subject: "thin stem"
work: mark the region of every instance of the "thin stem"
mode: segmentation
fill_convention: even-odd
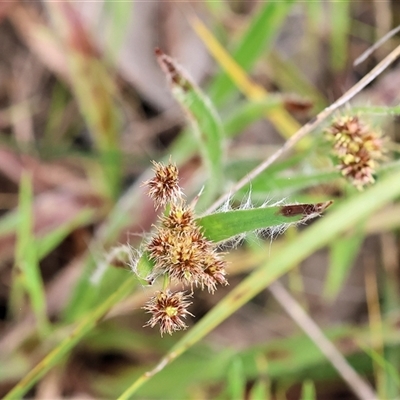
[[[377,400],[378,398],[374,391],[366,381],[362,379],[350,365],[345,358],[339,351],[326,337],[322,331],[318,326],[302,308],[299,304],[288,292],[279,281],[274,281],[268,288],[271,293],[290,316],[307,335],[312,339],[315,344],[327,358],[332,365],[347,383],[351,390],[356,394],[359,399],[363,400],[367,399],[372,400]]]
[[[283,146],[234,185],[232,189],[227,193],[223,195],[213,204],[209,208],[204,214],[207,215],[214,211],[235,193],[251,181],[257,176],[265,170],[280,157],[314,129],[337,109],[349,101],[358,93],[363,89],[388,67],[392,63],[400,56],[400,46],[398,46],[387,56],[366,75],[335,102],[331,105],[323,110],[314,118],[297,131],[291,138],[287,140]]]

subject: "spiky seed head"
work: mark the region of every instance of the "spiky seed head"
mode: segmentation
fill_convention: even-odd
[[[340,161],[338,167],[343,175],[351,181],[354,186],[361,190],[366,185],[374,182],[373,174],[375,173],[377,162],[381,158],[384,151],[383,146],[383,142],[379,132],[372,130],[370,126],[362,121],[356,116],[345,116],[335,120],[327,130],[328,136],[334,142],[333,151]]]
[[[149,188],[148,195],[153,199],[156,209],[164,206],[169,202],[176,202],[184,196],[179,185],[178,170],[176,165],[170,162],[167,166],[153,161],[155,177],[142,183]]]
[[[227,286],[228,282],[225,277],[226,273],[226,261],[220,258],[219,254],[213,253],[208,256],[206,260],[204,271],[201,282],[201,286],[203,289],[206,287],[210,293],[214,293],[217,288],[217,284]]]
[[[169,212],[167,216],[162,217],[161,220],[163,227],[170,229],[184,230],[193,229],[196,225],[194,218],[194,213],[192,208],[186,205],[182,202],[172,204]]]
[[[151,314],[151,319],[143,326],[149,326],[153,328],[155,325],[159,324],[161,336],[165,333],[171,334],[175,331],[177,331],[188,328],[183,320],[188,315],[194,316],[186,309],[192,304],[188,299],[189,297],[183,292],[172,293],[169,289],[165,291],[159,291],[152,297],[149,300],[143,308],[146,311]]]

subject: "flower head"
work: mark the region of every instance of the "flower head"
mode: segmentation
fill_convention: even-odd
[[[196,242],[197,236],[192,237],[192,231],[176,231],[164,228],[159,230],[159,232],[148,246],[150,258],[155,261],[154,273],[156,276],[162,274],[168,274],[170,278],[179,282],[193,286],[199,283],[203,274],[203,262],[205,255],[203,247]]]
[[[152,315],[149,321],[144,325],[153,327],[159,323],[161,336],[165,333],[171,334],[175,331],[186,329],[187,326],[182,319],[189,315],[193,316],[187,309],[192,303],[187,300],[189,296],[186,296],[184,292],[179,292],[173,293],[168,290],[158,292],[149,300],[143,308]]]
[[[339,168],[344,176],[346,177],[360,190],[366,185],[374,182],[373,175],[377,165],[377,161],[382,158],[383,148],[383,142],[378,132],[372,130],[368,125],[364,123],[356,116],[346,117],[342,117],[333,122],[327,132],[333,141],[334,145],[333,149],[340,162]]]
[[[196,225],[194,218],[194,214],[193,210],[189,206],[185,205],[183,201],[177,203],[172,203],[169,213],[165,216],[161,218],[162,225],[166,228],[170,229],[183,230],[193,229]]]
[[[145,182],[142,185],[147,185],[149,189],[148,195],[153,199],[156,209],[161,206],[165,206],[169,202],[182,198],[183,194],[179,185],[178,170],[175,164],[170,163],[166,166],[160,163],[153,161],[155,177]]]
[[[202,288],[206,287],[210,293],[214,293],[217,287],[217,284],[228,286],[228,282],[225,277],[226,273],[226,261],[219,258],[218,254],[214,253],[208,257],[204,270],[204,273],[202,277],[201,284]]]

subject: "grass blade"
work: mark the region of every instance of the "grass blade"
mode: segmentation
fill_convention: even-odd
[[[198,224],[203,228],[205,236],[212,241],[217,242],[235,237],[240,234],[270,227],[276,227],[279,231],[286,225],[301,222],[314,216],[320,215],[332,202],[325,203],[311,204],[302,204],[270,207],[266,207],[244,210],[235,210],[213,214],[197,219]]]
[[[220,190],[222,181],[223,145],[223,136],[222,126],[218,114],[209,100],[195,84],[191,81],[186,72],[179,67],[173,59],[163,53],[161,50],[157,49],[156,53],[159,64],[165,73],[170,83],[172,93],[183,109],[191,122],[201,148],[204,161],[208,168],[208,178],[205,190],[199,201],[200,204],[206,204],[210,202]]]
[[[250,24],[248,29],[242,37],[240,41],[232,52],[232,58],[239,67],[245,71],[249,71],[262,54],[268,52],[272,47],[273,42],[278,32],[280,27],[294,2],[293,0],[287,0],[283,2],[266,2],[254,13],[254,17]],[[235,85],[228,73],[229,68],[224,68],[225,70],[216,76],[210,88],[209,94],[216,105],[221,105],[235,89]],[[193,26],[200,27],[197,20],[192,20]],[[214,51],[210,51],[215,55]]]
[[[192,17],[191,24],[204,43],[212,54],[224,69],[229,77],[242,92],[250,99],[254,101],[259,101],[267,97],[268,93],[265,89],[258,85],[253,83],[248,77],[244,69],[238,64],[234,60],[217,41],[212,34],[200,20],[195,17]],[[294,132],[298,130],[300,126],[291,116],[287,111],[279,107],[276,111],[270,112],[266,115],[281,133],[283,137],[287,138],[291,136]],[[270,4],[277,4],[275,3],[267,3]]]
[[[364,232],[360,229],[350,235],[345,235],[337,239],[332,245],[330,249],[330,262],[328,276],[325,283],[324,293],[327,298],[333,300],[338,294],[359,251],[364,239]]]
[[[39,331],[45,333],[49,327],[46,312],[46,304],[44,286],[41,275],[36,247],[36,242],[33,233],[32,192],[31,179],[29,175],[24,175],[21,180],[19,202],[19,223],[17,229],[16,255],[15,257],[16,267],[22,280],[23,286],[29,297],[32,309],[37,321]]]
[[[84,28],[78,15],[71,5],[65,2],[58,3],[46,2],[50,16],[60,28],[62,40],[66,51],[72,87],[80,109],[92,136],[95,144],[102,158],[102,162],[100,163],[102,182],[102,191],[111,198],[115,198],[118,194],[120,189],[122,168],[119,146],[120,116],[115,103],[117,92],[112,76],[107,70],[96,49]]]
[[[308,380],[303,383],[301,396],[301,400],[315,400],[316,398],[315,387],[313,382],[309,380]]]
[[[102,318],[111,308],[114,305],[130,293],[134,282],[131,276],[111,295],[85,318],[81,321],[66,339],[64,340],[41,361],[2,399],[7,400],[20,398],[43,376],[65,356],[69,353],[72,348],[90,331],[99,323]]]
[[[348,42],[347,35],[349,34],[351,13],[350,8],[351,2],[347,0],[337,2],[332,0],[329,5],[331,12],[331,17],[330,21],[331,25],[331,64],[333,69],[337,71],[344,68],[347,58],[347,46]]]
[[[240,358],[234,358],[231,363],[228,369],[227,384],[228,398],[233,399],[239,399],[244,398],[245,394],[246,382],[242,362]]]

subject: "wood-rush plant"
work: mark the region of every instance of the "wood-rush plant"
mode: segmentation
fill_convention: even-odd
[[[274,228],[282,231],[292,223],[290,219],[295,218],[298,223],[320,215],[332,202],[313,204],[297,204],[274,207],[251,208],[248,202],[242,207],[233,211],[227,204],[222,207],[222,212],[209,215],[213,224],[207,225],[207,217],[196,219],[193,208],[186,203],[183,192],[179,185],[178,170],[174,163],[165,164],[154,162],[154,177],[142,184],[148,188],[148,194],[154,202],[155,208],[166,207],[160,218],[160,223],[145,246],[146,257],[152,264],[152,270],[145,278],[147,282],[152,283],[160,276],[164,278],[162,290],[155,293],[142,308],[152,315],[146,326],[152,327],[159,325],[161,335],[188,328],[183,320],[189,315],[194,316],[187,309],[192,304],[189,300],[195,287],[206,289],[213,294],[219,285],[227,285],[226,272],[226,263],[218,249],[217,243],[222,240],[230,239],[240,233],[250,230],[257,230],[268,225],[268,218],[257,222],[257,215],[265,216],[272,211],[278,221],[287,219],[283,224],[279,224]],[[177,283],[190,288],[191,293],[187,294],[183,291],[171,292],[170,283]],[[135,258],[131,254],[128,258],[131,262],[132,270],[139,275],[138,267],[139,261],[132,261]],[[122,246],[120,251],[130,253],[129,246]],[[232,228],[233,218],[242,223]],[[221,221],[220,232],[215,228],[217,221]],[[212,237],[216,237],[217,241],[211,240],[205,233]],[[236,219],[241,211],[242,219]],[[228,234],[218,235],[225,230]],[[226,225],[224,230],[224,218]]]
[[[146,247],[150,258],[154,263],[154,270],[147,279],[151,282],[160,275],[164,276],[164,289],[153,296],[144,307],[152,316],[147,325],[153,327],[159,323],[161,334],[187,328],[186,324],[180,319],[192,314],[187,311],[187,307],[191,304],[184,292],[173,293],[166,288],[171,280],[191,287],[192,291],[194,286],[206,287],[212,293],[216,290],[217,284],[228,285],[225,276],[225,262],[216,251],[215,247],[212,242],[205,237],[194,218],[194,212],[186,203],[183,197],[183,193],[178,183],[178,168],[173,164],[164,165],[154,162],[155,170],[154,178],[144,183],[149,187],[149,196],[153,199],[156,209],[160,206],[169,205],[169,209],[166,214],[160,218],[161,225]]]
[[[247,73],[266,50],[265,38],[277,30],[276,18],[283,19],[291,1],[283,2],[267,2],[250,26],[249,34],[243,37],[232,57],[220,57],[222,68],[229,73],[229,77],[223,75],[209,91],[211,102],[172,59],[158,49],[157,58],[167,77],[173,95],[185,111],[198,140],[196,145],[193,135],[181,135],[179,145],[170,150],[176,163],[182,164],[199,152],[206,170],[200,175],[206,179],[205,189],[194,209],[190,201],[185,202],[178,180],[178,171],[175,165],[154,163],[155,177],[147,182],[148,191],[162,214],[152,236],[136,249],[127,244],[111,250],[98,270],[107,274],[100,289],[87,279],[93,267],[92,257],[85,257],[85,269],[63,314],[61,332],[47,337],[62,338],[21,380],[5,398],[11,399],[20,398],[50,370],[68,358],[72,349],[98,326],[115,306],[130,296],[137,286],[137,280],[148,284],[157,279],[161,284],[144,307],[151,315],[147,326],[159,325],[162,334],[186,328],[191,299],[196,289],[207,289],[212,293],[221,285],[227,284],[223,255],[217,251],[220,245],[251,232],[266,230],[274,236],[291,224],[297,224],[321,214],[330,203],[278,205],[254,208],[247,203],[236,209],[232,209],[230,198],[250,183],[284,154],[300,145],[299,141],[307,136],[319,125],[362,90],[400,56],[400,47],[395,49],[346,93],[300,128],[278,108],[283,103],[278,97],[267,99],[265,89],[248,79]],[[197,323],[177,340],[157,364],[131,383],[119,399],[127,399],[147,381],[198,342],[256,295],[267,288],[278,298],[277,280],[314,252],[333,242],[345,233],[390,203],[400,195],[400,173],[397,162],[389,169],[378,171],[382,175],[376,185],[347,199],[327,216],[299,234],[296,239],[285,243],[234,287]],[[245,175],[233,178],[236,183],[226,191],[224,187],[224,137],[231,137],[265,114],[287,139],[285,144]],[[342,134],[332,133],[343,173],[359,187],[372,182],[375,157],[379,152],[373,137],[364,136],[364,131],[348,126],[346,135],[362,146],[358,147],[343,139]],[[298,306],[286,297],[279,302],[287,308],[292,316],[361,399],[377,398],[369,388],[362,385],[353,371],[345,367],[334,348],[334,341],[322,340],[323,336],[304,316]],[[108,248],[129,221],[127,216],[142,209],[137,186],[133,185],[120,199],[106,223],[100,227],[95,239],[95,245]],[[232,109],[232,119],[227,114],[222,124],[212,104],[226,109],[229,97],[236,89],[251,101]],[[198,19],[191,18],[190,22],[214,56],[226,54]],[[31,260],[37,255],[25,251],[29,227],[21,225],[19,261],[27,254]],[[96,131],[96,123],[90,123],[93,110],[85,107],[96,103],[85,99],[85,91],[77,92],[92,130]],[[340,343],[367,343],[370,335],[339,336]],[[75,71],[82,75],[75,85],[84,84],[97,75],[84,73],[88,68],[79,68]],[[104,105],[111,108],[114,98],[107,96],[109,100],[99,105],[95,117],[104,117]],[[391,342],[396,326],[391,327],[386,337],[386,319],[382,345]],[[131,266],[133,273],[107,268],[109,264]],[[35,359],[41,357],[40,349],[49,349],[52,343],[40,342],[39,352],[34,351]],[[32,240],[41,252],[49,243]],[[108,175],[115,183],[114,163],[109,163],[113,168]],[[262,356],[267,356],[268,368],[275,361],[263,351]],[[102,127],[98,132],[106,138],[108,130]],[[174,388],[182,377],[175,375]],[[309,359],[306,346],[305,369]],[[100,92],[91,90],[91,97],[96,96]],[[182,286],[182,290],[175,288],[176,281]],[[207,210],[198,216],[195,210]],[[31,290],[30,280],[26,279],[27,287]],[[254,379],[248,372],[243,377]],[[86,66],[79,59],[77,66]],[[259,370],[262,379],[266,372]],[[140,299],[139,307],[146,303]],[[107,140],[104,149],[109,149]]]

